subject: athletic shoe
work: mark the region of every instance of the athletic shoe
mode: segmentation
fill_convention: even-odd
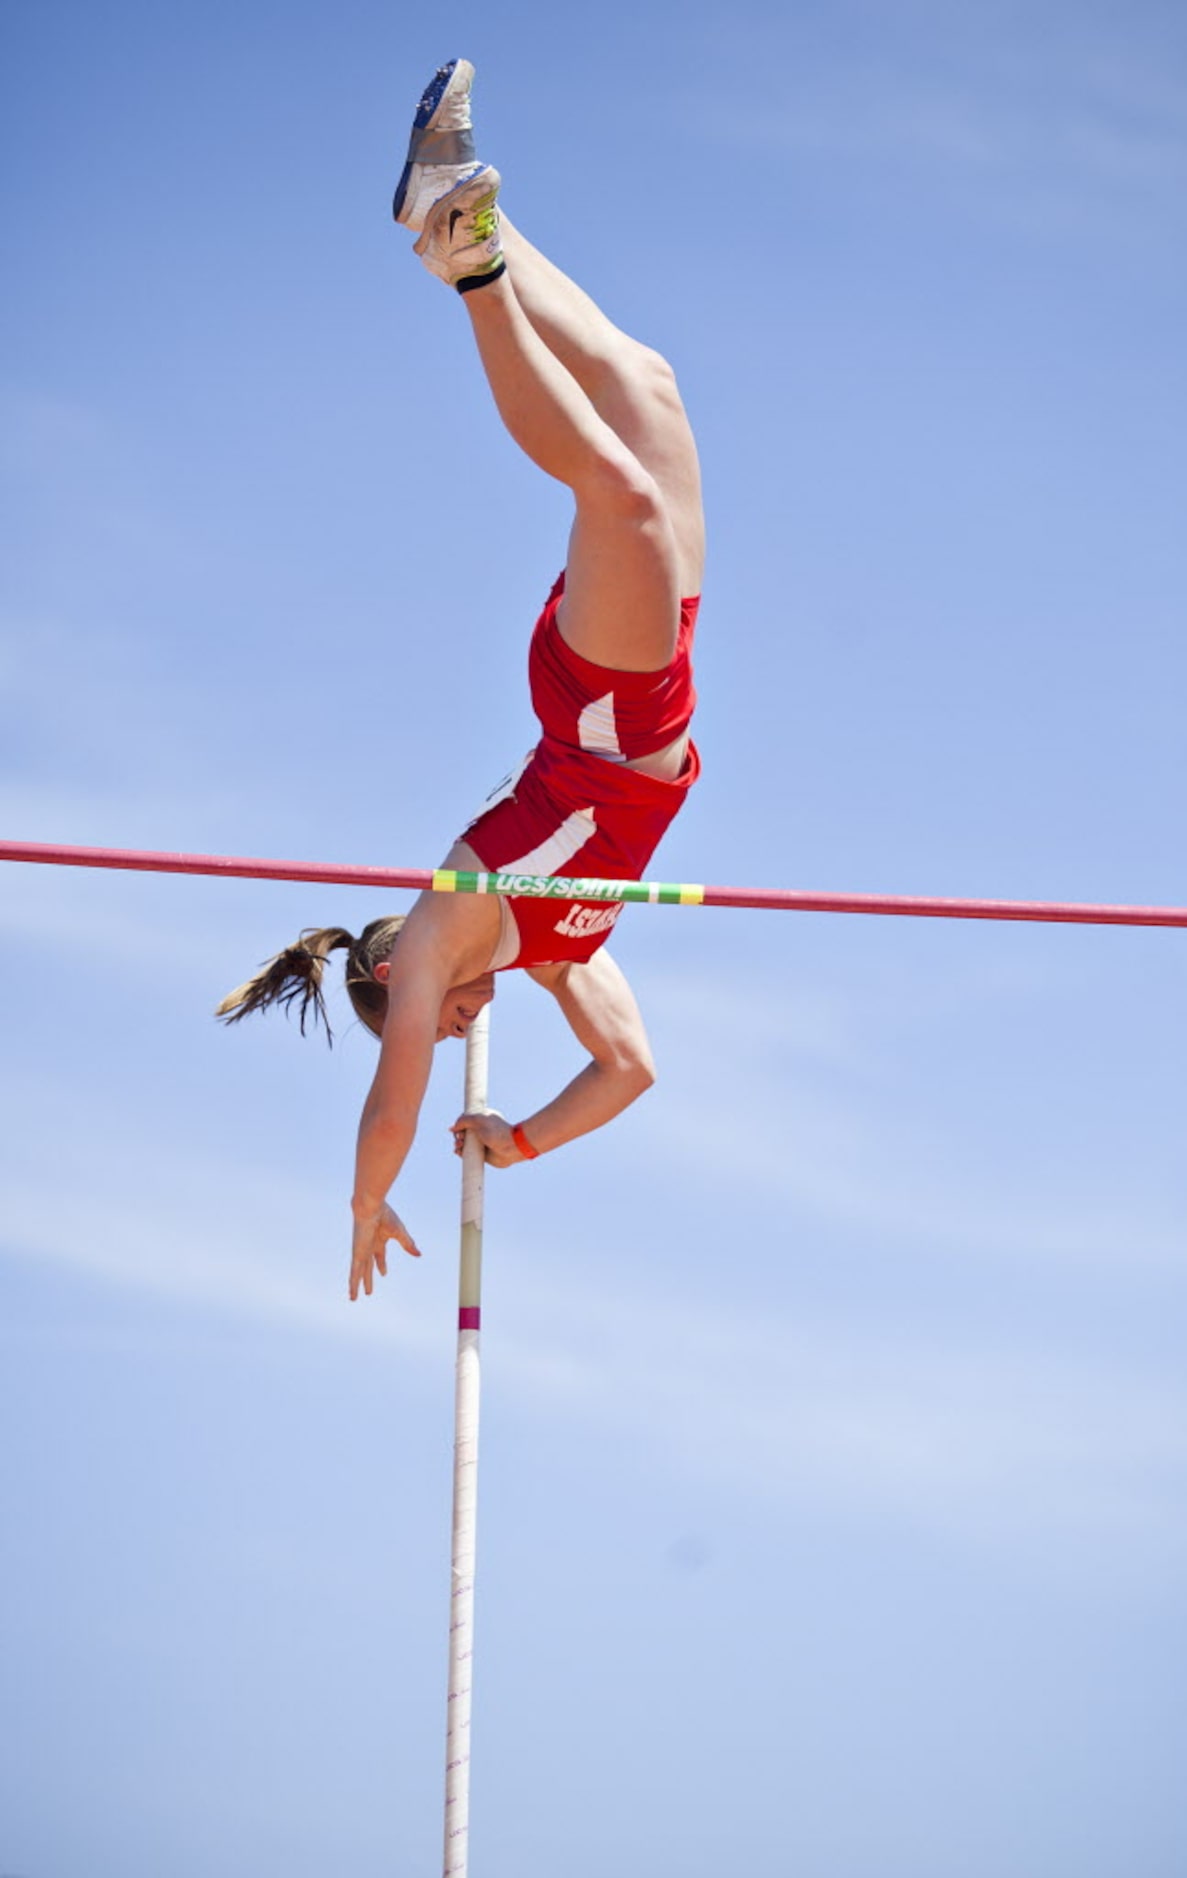
[[[415,115],[406,162],[393,199],[394,220],[419,233],[433,204],[483,167],[476,159],[470,112],[470,91],[475,69],[468,60],[456,59],[441,67],[425,90]]]
[[[423,230],[414,249],[429,270],[464,294],[499,277],[505,271],[497,202],[501,178],[495,168],[484,164],[473,174],[464,178],[429,208]]]

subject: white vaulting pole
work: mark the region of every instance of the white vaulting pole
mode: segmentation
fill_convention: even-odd
[[[458,1338],[456,1376],[451,1572],[451,1605],[448,1682],[444,1852],[444,1878],[465,1878],[468,1870],[469,1806],[473,1630],[480,1380],[481,1262],[485,1160],[482,1145],[472,1132],[467,1134],[463,1156]],[[467,1035],[465,1071],[465,1110],[478,1112],[487,1108],[489,1008],[481,1010]]]

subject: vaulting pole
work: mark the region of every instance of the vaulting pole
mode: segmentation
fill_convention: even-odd
[[[485,1160],[483,1146],[472,1131],[466,1134],[463,1154],[458,1339],[455,1394],[455,1426],[446,1751],[444,1878],[466,1878],[468,1867],[469,1798],[474,1594],[480,1379],[481,1264]],[[465,1069],[465,1111],[481,1111],[487,1108],[489,1008],[482,1008],[467,1034]]]

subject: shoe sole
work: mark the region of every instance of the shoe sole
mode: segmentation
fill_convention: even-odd
[[[457,68],[463,61],[454,58],[440,68],[423,93],[414,118],[411,143],[414,147],[417,134],[433,127],[433,120]],[[399,222],[411,182],[414,163],[411,154],[405,164],[394,194],[392,211],[394,219]]]

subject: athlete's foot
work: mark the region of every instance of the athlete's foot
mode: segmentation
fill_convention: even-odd
[[[434,203],[485,168],[476,158],[470,111],[470,93],[475,67],[465,59],[454,59],[439,69],[423,94],[414,119],[407,157],[393,200],[394,220],[419,234]]]
[[[474,290],[500,277],[505,271],[497,202],[501,178],[492,166],[479,166],[478,170],[460,181],[428,209],[422,234],[413,248],[429,270],[464,294]]]

